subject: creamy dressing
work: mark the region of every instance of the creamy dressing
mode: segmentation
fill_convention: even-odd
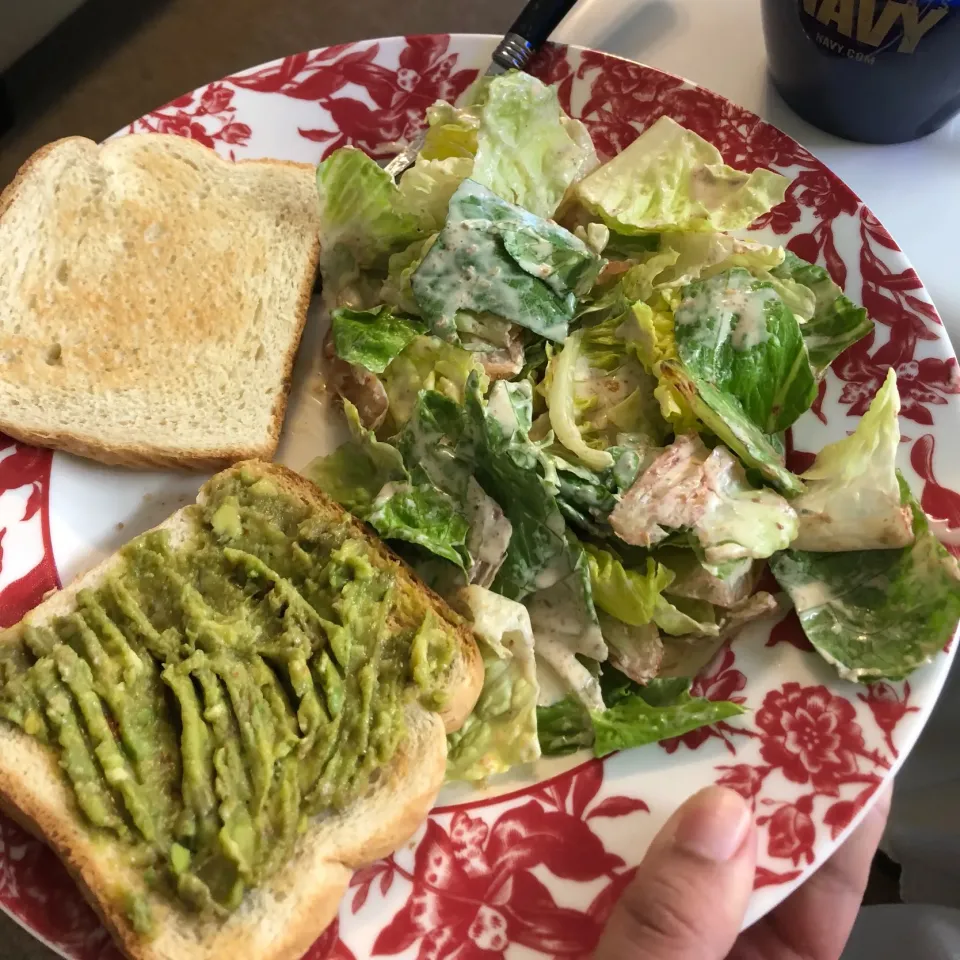
[[[812,581],[791,589],[790,594],[798,614],[814,608],[818,608],[833,602],[837,599],[825,582],[821,581]]]
[[[768,339],[766,304],[779,298],[773,287],[751,287],[754,282],[752,276],[733,274],[728,287],[708,282],[702,285],[695,295],[684,300],[676,310],[675,321],[678,326],[698,325],[697,338],[703,346],[718,346],[729,340],[736,351],[751,350]]]

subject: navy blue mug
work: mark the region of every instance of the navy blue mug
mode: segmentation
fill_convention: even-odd
[[[925,136],[946,124],[960,109],[960,0],[762,0],[763,23],[771,79],[784,100],[806,120],[829,132],[851,140],[874,143],[903,142]]]

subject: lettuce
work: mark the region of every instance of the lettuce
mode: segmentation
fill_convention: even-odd
[[[817,389],[798,321],[769,284],[756,280],[744,268],[734,268],[706,280],[693,282],[682,289],[683,300],[675,312],[675,336],[679,358],[692,376],[736,398],[749,418],[767,435],[784,430],[809,408],[816,397]]]
[[[420,233],[419,218],[407,210],[400,192],[390,176],[362,151],[352,147],[345,147],[336,151],[318,165],[316,177],[319,196],[319,230],[324,300],[331,309],[349,299],[349,287],[359,280],[361,270],[412,242]]]
[[[456,340],[456,317],[459,312],[489,313],[512,321],[549,339],[563,340],[576,306],[576,291],[590,289],[604,261],[567,230],[506,202],[472,179],[462,182],[450,201],[446,225],[411,277],[412,291],[424,318],[434,332],[448,340]]]
[[[383,538],[414,543],[465,570],[469,568],[471,559],[466,547],[468,524],[456,502],[422,475],[411,480],[399,450],[390,444],[378,441],[372,431],[365,430],[353,405],[344,400],[344,408],[353,438],[327,456],[313,459],[302,472],[343,507],[371,524]]]
[[[473,353],[432,336],[418,336],[390,363],[380,377],[389,401],[389,414],[394,428],[398,429],[404,425],[411,415],[420,393],[425,390],[438,392],[459,403],[463,402],[467,380],[472,375],[477,375],[479,389],[486,389],[487,379]]]
[[[791,496],[802,493],[804,484],[786,468],[782,453],[771,440],[747,415],[737,399],[708,383],[691,378],[679,363],[667,361],[661,364],[661,382],[677,393],[689,407],[698,420],[738,457],[747,466],[758,470],[762,476],[785,495]]]
[[[483,404],[475,378],[468,387],[465,406],[464,428],[457,446],[457,457],[471,464],[475,478],[488,495],[501,505],[513,531],[505,560],[498,573],[493,589],[509,598],[518,600],[567,576],[576,567],[577,555],[568,544],[563,516],[556,501],[554,488],[546,483],[539,473],[542,465],[540,453],[520,425],[510,391],[504,381],[498,381],[492,389],[488,406]]]
[[[459,592],[454,601],[472,621],[473,630],[479,641],[484,664],[484,684],[476,705],[459,731],[448,736],[447,780],[480,781],[517,765],[535,761],[540,756],[536,707],[539,688],[537,682],[533,635],[527,610],[520,604],[478,587],[469,587]]]
[[[719,635],[719,627],[714,606],[708,602],[683,598],[674,598],[673,603],[665,597],[659,597],[654,612],[654,622],[664,633],[678,637],[714,637]]]
[[[387,274],[379,293],[380,300],[407,314],[419,315],[420,310],[412,291],[411,280],[413,274],[437,237],[438,233],[433,233],[425,238],[416,240],[403,250],[390,256],[388,260]]]
[[[646,683],[656,677],[660,669],[664,652],[664,646],[656,626],[650,623],[639,626],[632,626],[615,617],[599,611],[598,616],[601,630],[609,651],[608,658],[611,665],[637,683]]]
[[[716,147],[667,117],[661,117],[622,152],[576,185],[573,192],[586,209],[597,215],[614,231],[624,234],[646,233],[660,231],[734,230],[744,228],[783,201],[789,180],[762,168],[748,174],[725,165]]]
[[[393,360],[419,335],[423,333],[423,326],[416,321],[397,316],[386,305],[372,310],[362,311],[339,308],[333,311],[331,319],[332,338],[337,356],[350,363],[362,366],[374,373],[382,373]]]
[[[458,504],[448,495],[430,484],[413,485],[406,483],[389,482],[381,489],[364,518],[385,539],[401,540],[415,544],[442,558],[455,564],[463,570],[468,570],[472,562],[466,544],[469,527]]]
[[[512,71],[491,80],[485,92],[485,101],[480,109],[480,119],[472,178],[503,198],[545,218],[552,217],[569,185],[597,166],[596,154],[589,136],[581,124],[566,117],[560,107],[555,89],[526,73]]]
[[[425,232],[434,232],[440,230],[446,220],[450,199],[461,183],[472,174],[473,162],[469,158],[451,157],[440,159],[426,159],[421,155],[413,166],[404,172],[398,183],[398,189],[403,208],[411,214],[418,216],[420,229]]]
[[[807,262],[789,252],[782,265],[772,270],[772,275],[782,283],[807,291],[808,295],[801,307],[806,313],[802,331],[812,367],[818,377],[822,376],[835,359],[854,343],[866,336],[874,327],[864,308],[858,306],[845,297],[824,268]]]
[[[611,447],[624,443],[646,448],[661,443],[669,432],[653,396],[655,381],[643,368],[619,334],[620,318],[612,318],[598,325],[582,328],[566,339],[562,350],[550,361],[545,382],[550,423],[559,442],[585,466],[596,471],[608,470],[615,464]]]
[[[770,564],[775,577],[794,603],[803,628],[813,647],[849,681],[870,682],[881,679],[901,680],[938,653],[953,638],[960,615],[960,573],[957,562],[933,536],[922,511],[903,483],[902,494],[912,513],[913,544],[897,549],[828,553],[789,551],[776,556]]]
[[[896,471],[896,458],[900,441],[898,418],[900,407],[895,371],[890,367],[885,381],[851,435],[824,447],[809,470],[803,476],[807,490],[792,503],[800,518],[799,534],[793,546],[796,550],[829,552],[880,549],[905,546],[913,540],[911,509],[902,503]]]
[[[659,598],[675,577],[670,570],[648,557],[645,572],[626,569],[613,553],[591,544],[584,544],[589,566],[593,599],[599,609],[629,625],[640,626],[652,622]]]
[[[542,752],[546,755],[560,755],[591,747],[596,756],[605,756],[616,751],[668,739],[742,714],[745,710],[736,703],[692,697],[690,691],[691,681],[685,678],[655,679],[644,685],[637,684],[616,670],[606,666],[603,678],[603,693],[607,706],[605,710],[588,711],[576,698],[569,697],[555,704],[538,708],[538,731]]]
[[[340,505],[359,516],[364,517],[385,485],[396,481],[403,482],[408,478],[401,453],[391,445],[377,440],[373,432],[364,429],[355,406],[344,399],[344,410],[352,438],[327,456],[315,458],[303,469],[303,474]]]

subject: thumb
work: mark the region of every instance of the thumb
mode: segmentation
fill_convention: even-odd
[[[738,936],[751,893],[754,874],[756,838],[751,807],[737,792],[713,785],[692,796],[675,812],[655,838],[633,880],[613,912],[594,960],[723,960]]]

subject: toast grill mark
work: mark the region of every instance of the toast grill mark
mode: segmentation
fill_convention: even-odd
[[[152,887],[197,910],[223,915],[238,906],[245,892],[285,863],[308,817],[344,809],[367,790],[372,774],[393,757],[404,731],[403,712],[406,701],[418,697],[428,706],[440,705],[440,687],[456,650],[453,629],[407,594],[352,526],[323,523],[306,504],[280,493],[271,482],[237,470],[211,482],[207,503],[184,510],[190,529],[181,543],[165,529],[147,534],[124,548],[121,568],[94,590],[79,591],[76,611],[42,626],[20,625],[2,649],[0,715],[57,750],[79,810],[90,828],[122,840]],[[144,900],[134,898],[126,905],[131,924],[149,933],[150,911]]]

